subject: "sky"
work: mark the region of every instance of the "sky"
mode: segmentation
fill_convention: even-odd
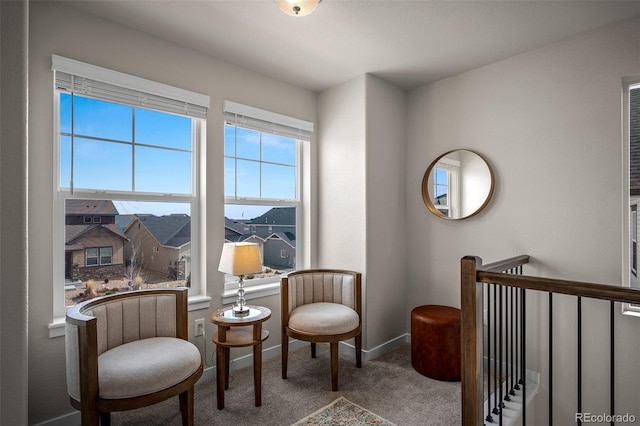
[[[77,96],[67,94],[60,93],[60,188],[70,188],[73,176],[73,188],[103,191],[142,192],[188,195],[192,193],[192,129],[191,118]],[[296,140],[282,136],[226,125],[224,137],[225,197],[238,198],[267,198],[273,200],[296,199]],[[189,203],[142,202],[113,200],[120,214],[191,214]],[[224,216],[235,219],[250,219],[261,215],[274,206],[236,205],[226,204]],[[72,127],[74,135],[72,147]]]

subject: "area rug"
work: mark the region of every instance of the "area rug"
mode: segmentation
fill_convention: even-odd
[[[364,426],[369,425],[396,426],[394,424],[371,412],[358,405],[353,403],[342,397],[340,397],[331,403],[292,425],[292,426],[309,425],[317,426],[344,425]]]

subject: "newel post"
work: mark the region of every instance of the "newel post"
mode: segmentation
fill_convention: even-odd
[[[479,257],[465,256],[461,261],[461,328],[462,364],[461,368],[462,378],[462,424],[466,426],[478,426],[483,425],[483,365],[482,361],[483,353],[483,299],[482,284],[476,281],[476,270],[482,266],[482,261]]]

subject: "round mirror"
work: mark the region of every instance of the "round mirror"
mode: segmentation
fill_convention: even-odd
[[[463,219],[471,217],[479,213],[489,202],[492,196],[494,188],[494,177],[493,170],[482,156],[470,150],[461,149],[447,152],[436,159],[430,164],[424,175],[422,182],[422,196],[425,204],[429,210],[437,216],[448,219]]]

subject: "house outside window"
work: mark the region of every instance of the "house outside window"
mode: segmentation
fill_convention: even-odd
[[[298,268],[300,240],[299,224],[301,215],[301,147],[309,141],[312,124],[266,111],[226,101],[225,107],[224,161],[225,167],[225,242],[253,242],[259,245],[264,268],[263,272],[245,278],[246,297],[251,297],[251,287],[271,283],[278,283],[281,273]],[[225,291],[232,292],[237,286],[237,277],[225,276]]]
[[[202,154],[208,96],[201,95],[54,55],[52,61],[55,78],[54,110],[59,118],[55,122],[54,141],[58,154],[54,160],[54,219],[59,225],[54,234],[54,316],[63,316],[66,307],[93,295],[86,283],[93,281],[97,291],[122,291],[137,286],[191,285],[190,297],[204,294],[204,276],[201,271],[202,244],[198,237],[203,206],[200,202],[202,194],[200,183],[204,173]],[[168,246],[165,257],[154,256],[159,271],[146,268],[151,262],[151,245],[146,255],[144,241],[136,239],[124,232],[139,223],[139,217],[166,217],[179,234],[169,245],[175,243],[181,247]],[[177,280],[174,271],[178,256],[188,260],[190,275]],[[166,243],[170,239],[161,234],[160,239]],[[177,216],[182,223],[175,225]]]

